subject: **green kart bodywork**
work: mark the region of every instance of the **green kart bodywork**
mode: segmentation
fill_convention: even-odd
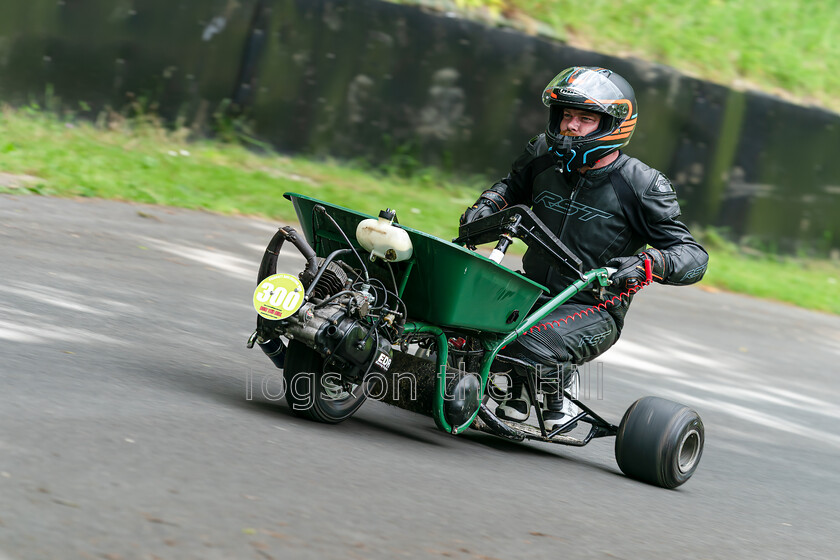
[[[395,282],[409,315],[404,330],[404,334],[426,334],[434,336],[436,341],[437,372],[433,417],[438,427],[452,434],[461,433],[471,425],[478,412],[473,413],[462,425],[451,426],[444,415],[448,337],[456,330],[479,339],[485,351],[480,367],[481,395],[485,392],[492,363],[501,349],[525,333],[558,307],[595,281],[601,286],[609,286],[608,271],[602,268],[589,271],[536,310],[531,311],[541,294],[547,293],[546,288],[474,251],[403,225],[398,225],[409,234],[414,252],[409,260],[388,265],[379,260],[366,263],[371,275],[388,285]],[[316,206],[324,207],[339,226],[361,258],[367,258],[367,253],[355,238],[356,226],[372,216],[295,193],[285,193],[285,197],[292,201],[305,239],[319,257],[325,257],[334,251],[347,247],[347,242],[335,226],[314,210]]]

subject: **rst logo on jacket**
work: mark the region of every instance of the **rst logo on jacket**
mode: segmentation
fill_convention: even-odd
[[[702,265],[688,271],[679,281],[680,282],[688,281],[692,280],[696,278],[702,277],[707,267],[707,263]]]
[[[596,218],[611,219],[613,215],[605,211],[572,201],[554,193],[544,191],[537,196],[534,201],[534,205],[541,204],[549,210],[566,213],[569,217],[573,216],[582,221],[588,221]]]
[[[590,345],[596,346],[602,342],[612,333],[612,329],[610,328],[603,332],[597,334],[582,336],[579,342],[578,347],[584,347]]]

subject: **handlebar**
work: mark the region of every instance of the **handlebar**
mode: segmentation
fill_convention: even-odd
[[[530,209],[523,205],[516,205],[460,226],[459,235],[453,242],[454,243],[471,247],[495,241],[497,244],[490,257],[496,262],[500,262],[514,237],[521,239],[531,249],[536,249],[573,271],[579,278],[583,279],[582,260],[560,241]]]

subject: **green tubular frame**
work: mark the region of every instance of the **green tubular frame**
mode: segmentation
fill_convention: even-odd
[[[584,278],[573,283],[525,319],[519,327],[502,338],[490,337],[481,339],[485,354],[482,360],[480,374],[482,396],[485,392],[491,365],[500,350],[528,331],[546,316],[594,281],[598,281],[600,286],[609,286],[608,271],[602,268],[590,271],[584,274]],[[462,426],[451,426],[446,420],[443,413],[445,400],[446,368],[448,356],[448,340],[443,330],[437,326],[416,321],[406,323],[404,334],[431,334],[436,337],[437,349],[437,376],[435,390],[435,400],[433,410],[434,420],[439,428],[451,434],[458,434],[469,428],[478,413],[478,409]]]
[[[609,286],[608,273],[603,268],[590,271],[523,320],[519,326],[510,332],[507,311],[503,315],[475,313],[471,306],[477,298],[470,290],[475,288],[483,296],[489,295],[494,304],[506,306],[511,311],[531,307],[545,288],[524,277],[462,247],[405,226],[399,226],[411,236],[415,254],[396,271],[398,294],[406,303],[410,310],[418,303],[436,312],[426,314],[425,320],[415,320],[405,323],[404,334],[427,334],[436,337],[437,355],[437,373],[433,415],[438,428],[453,434],[461,433],[471,425],[477,415],[477,410],[462,426],[450,426],[444,416],[444,411],[448,341],[441,324],[450,332],[481,332],[478,337],[485,351],[480,367],[481,395],[486,389],[490,367],[501,349],[529,330],[547,315],[596,280],[603,286]],[[319,205],[329,209],[333,218],[344,225],[345,233],[352,236],[357,224],[370,216],[295,193],[284,193],[293,203],[306,239],[319,256],[326,257],[326,253],[345,243],[344,238],[337,233],[319,227],[313,210]],[[433,277],[455,275],[461,281],[450,283],[443,294],[432,291]],[[502,277],[498,283],[487,282],[487,275]],[[438,276],[429,276],[431,270]]]

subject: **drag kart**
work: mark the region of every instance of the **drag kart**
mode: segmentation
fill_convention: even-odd
[[[525,385],[534,404],[542,397],[534,365],[504,354],[504,347],[540,324],[543,318],[583,289],[605,293],[612,269],[582,270],[581,261],[525,206],[514,206],[459,227],[459,237],[450,242],[400,224],[390,208],[374,217],[298,194],[284,194],[294,206],[302,232],[288,226],[278,229],[268,244],[259,268],[253,299],[258,325],[248,341],[249,349],[256,344],[283,373],[285,399],[294,414],[322,423],[338,423],[352,416],[367,399],[374,399],[431,416],[439,429],[454,435],[475,429],[514,441],[532,440],[581,447],[598,438],[615,437],[615,457],[621,471],[631,478],[670,489],[685,483],[697,469],[704,447],[704,426],[696,410],[658,397],[644,397],[631,404],[617,426],[606,420],[566,389],[563,396],[575,404],[579,413],[569,422],[549,431],[536,404],[535,424],[500,419],[493,411],[504,393],[504,372],[513,368],[526,372]],[[576,280],[560,293],[550,294],[546,288],[500,263],[515,238],[573,273]],[[285,242],[294,246],[306,260],[304,270],[297,274],[277,270],[279,254]],[[478,245],[496,244],[488,257],[475,250]]]

